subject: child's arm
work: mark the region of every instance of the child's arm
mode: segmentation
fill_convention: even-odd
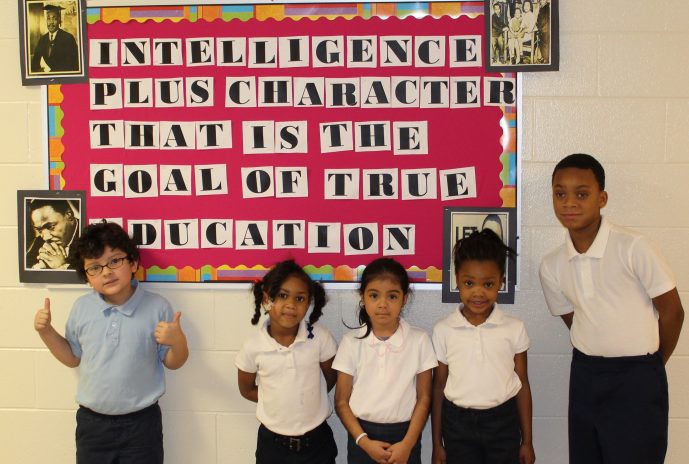
[[[80,362],[80,358],[74,356],[68,341],[55,330],[51,324],[51,319],[50,302],[49,298],[45,298],[43,308],[38,310],[35,316],[34,327],[43,341],[55,358],[65,365],[72,368],[79,366]]]
[[[660,344],[659,349],[663,358],[663,362],[667,363],[677,344],[683,323],[684,315],[683,307],[676,288],[652,299],[654,305],[659,315],[658,319]]]
[[[334,356],[326,361],[320,363],[320,366],[326,381],[327,389],[328,393],[335,386],[337,379],[337,371],[332,368],[333,360],[334,360]]]
[[[431,418],[433,450],[432,453],[432,464],[446,464],[446,455],[443,444],[442,435],[442,407],[444,396],[444,392],[449,372],[448,365],[438,361],[438,367],[434,369]]]
[[[364,431],[357,418],[353,413],[349,405],[349,402],[353,387],[353,376],[339,371],[337,378],[337,384],[335,396],[335,403],[336,411],[342,423],[353,438],[359,438]],[[386,462],[391,454],[388,450],[390,444],[385,442],[369,439],[367,435],[359,439],[358,446],[362,448],[375,462]]]
[[[185,363],[189,355],[186,337],[182,330],[180,322],[181,312],[176,312],[171,322],[160,321],[156,327],[154,334],[157,343],[170,346],[162,363],[169,369],[178,369]]]
[[[535,455],[533,447],[532,434],[532,397],[528,378],[527,359],[527,352],[525,351],[514,356],[515,370],[522,384],[520,391],[516,394],[516,399],[522,437],[522,441],[519,454],[520,456],[520,464],[533,464],[535,461]]]
[[[256,382],[256,373],[251,373],[243,371],[240,369],[238,369],[238,386],[240,394],[246,399],[253,402],[258,402],[258,388]]]
[[[564,314],[560,316],[563,321],[569,330],[571,328],[573,321],[574,313],[572,312],[570,313]]]
[[[387,462],[391,464],[406,464],[412,449],[416,443],[423,429],[428,418],[431,402],[432,380],[432,369],[429,369],[416,375],[416,403],[412,413],[408,430],[403,440],[390,446],[388,450],[392,453]]]

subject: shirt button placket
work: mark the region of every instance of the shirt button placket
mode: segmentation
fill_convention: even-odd
[[[120,331],[121,323],[120,313],[114,309],[112,313],[108,334],[110,339],[113,344],[118,344],[119,340],[119,335]]]
[[[481,332],[481,328],[478,327],[474,329],[474,338],[475,350],[474,350],[477,355],[477,359],[482,359],[483,355],[482,348]]]

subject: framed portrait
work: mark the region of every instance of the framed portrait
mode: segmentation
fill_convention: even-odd
[[[516,251],[517,247],[516,213],[514,209],[506,208],[480,208],[446,207],[444,211],[443,226],[443,259],[442,282],[442,303],[459,303],[459,292],[454,270],[453,254],[454,247],[458,240],[468,236],[475,231],[480,231],[487,228],[492,229],[497,235],[501,237],[504,243]],[[510,304],[514,303],[516,280],[516,261],[508,259],[504,278],[498,294],[498,303],[505,304]]]
[[[53,0],[49,1],[19,0],[20,58],[23,85],[55,84],[86,81],[87,77],[87,65],[85,61],[87,56],[86,23],[84,0]]]
[[[490,72],[524,72],[555,71],[559,69],[559,0],[485,0],[484,5],[485,34],[484,53],[486,70]]]
[[[80,235],[86,216],[85,191],[27,191],[17,191],[19,271],[20,282],[39,283],[77,283],[82,282],[69,259],[75,251],[73,246]]]

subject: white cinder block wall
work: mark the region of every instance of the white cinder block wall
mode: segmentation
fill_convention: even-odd
[[[563,324],[548,315],[538,284],[537,270],[542,254],[560,242],[563,233],[550,210],[549,178],[554,162],[566,154],[582,151],[598,155],[608,170],[610,200],[606,212],[618,223],[640,229],[658,241],[676,273],[684,305],[689,310],[689,209],[686,205],[689,172],[689,0],[561,0],[561,72],[525,75],[523,99],[521,273],[516,305],[508,308],[526,321],[532,340],[529,368],[534,398],[534,435],[538,462],[545,464],[566,464],[566,408],[570,343]],[[32,328],[32,317],[46,295],[52,299],[55,325],[62,329],[72,302],[85,289],[18,284],[17,255],[16,189],[44,189],[40,89],[21,87],[15,0],[0,0],[6,15],[0,17],[0,104],[2,152],[0,167],[0,295],[0,462],[10,464],[49,462],[55,464],[74,463],[74,394],[77,375],[51,357]],[[164,294],[182,314],[192,354],[185,368],[168,375],[168,391],[163,400],[166,458],[169,464],[242,464],[252,462],[256,427],[253,405],[238,395],[233,359],[244,338],[253,330],[249,323],[251,312],[247,291],[214,287],[165,285],[151,287]],[[688,326],[668,367],[671,395],[669,464],[689,463],[689,330]],[[407,314],[411,322],[429,329],[453,306],[440,304],[440,292],[418,289]],[[343,332],[342,319],[352,321],[357,299],[352,290],[331,290],[324,322],[340,340]],[[339,463],[344,463],[346,436],[336,417],[331,418],[341,452]],[[424,462],[430,462],[430,428],[424,434]]]

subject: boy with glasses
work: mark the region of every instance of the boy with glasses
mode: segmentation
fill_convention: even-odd
[[[188,355],[186,338],[180,326],[180,311],[174,314],[168,302],[160,296],[144,290],[133,277],[138,267],[139,253],[136,244],[118,224],[103,222],[86,227],[75,245],[74,265],[77,271],[95,291],[76,299],[66,324],[65,337],[61,336],[51,325],[50,299],[46,298],[44,306],[35,316],[34,327],[53,355],[68,367],[79,367],[79,378],[76,397],[78,403],[76,436],[77,464],[99,464],[113,462],[132,464],[163,464],[162,420],[158,400],[165,391],[164,367],[176,370],[186,362]]]

